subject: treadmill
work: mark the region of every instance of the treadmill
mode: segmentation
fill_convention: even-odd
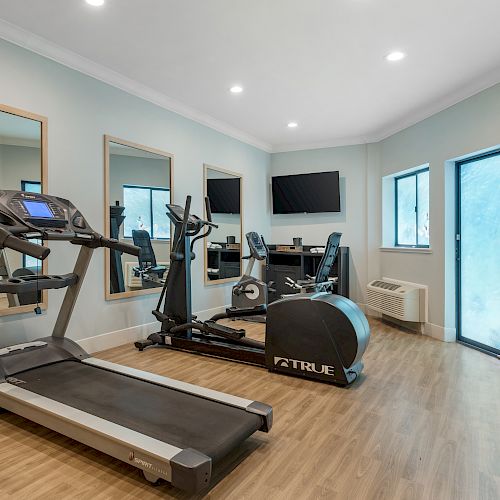
[[[69,200],[44,194],[2,190],[0,194],[0,249],[9,248],[43,260],[51,253],[49,248],[29,242],[31,238],[66,241],[81,248],[73,272],[61,275],[33,275],[0,280],[0,292],[13,294],[48,289],[67,288],[51,337],[0,348],[0,407],[20,415],[141,469],[148,481],[155,482],[162,477],[174,486],[192,493],[201,490],[210,484],[212,466],[258,430],[268,432],[272,424],[272,408],[262,403],[238,397],[91,357],[76,342],[64,337],[94,249],[103,247],[138,256],[139,248],[98,234],[89,225],[80,211]]]

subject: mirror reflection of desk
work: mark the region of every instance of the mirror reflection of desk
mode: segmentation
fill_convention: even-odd
[[[210,242],[207,248],[207,274],[209,280],[214,280],[238,277],[240,276],[240,244],[238,243],[229,244],[220,242]]]

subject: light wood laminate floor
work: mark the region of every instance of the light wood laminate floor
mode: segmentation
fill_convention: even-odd
[[[449,344],[400,331],[374,320],[372,324],[372,338],[366,354],[364,376],[348,389],[270,373],[263,369],[164,349],[150,349],[140,354],[129,344],[100,353],[98,357],[270,404],[274,407],[275,422],[271,434],[257,434],[229,458],[205,497],[213,499],[383,499],[500,500],[500,361],[459,344]],[[1,413],[0,418],[0,499],[70,498],[74,499],[185,498],[189,497],[165,483],[155,486],[148,483],[137,469],[10,413]],[[244,323],[253,338],[262,338],[263,325]]]

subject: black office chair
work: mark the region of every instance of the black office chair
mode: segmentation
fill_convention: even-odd
[[[150,282],[157,283],[161,281],[167,269],[165,265],[158,265],[156,260],[149,233],[145,230],[132,230],[132,236],[134,244],[140,248],[140,253],[138,257],[139,266],[134,268],[135,276],[140,276],[145,284]]]
[[[335,262],[337,256],[342,234],[335,232],[329,235],[323,256],[317,269],[315,277],[308,276],[308,280],[300,280],[294,281],[290,278],[286,278],[286,284],[292,288],[298,290],[302,293],[332,291],[335,280],[330,279],[331,270]]]

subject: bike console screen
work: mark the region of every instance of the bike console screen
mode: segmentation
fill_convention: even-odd
[[[255,259],[259,260],[263,260],[267,258],[267,250],[261,238],[258,233],[254,232],[250,232],[246,234],[248,244],[252,255]]]

